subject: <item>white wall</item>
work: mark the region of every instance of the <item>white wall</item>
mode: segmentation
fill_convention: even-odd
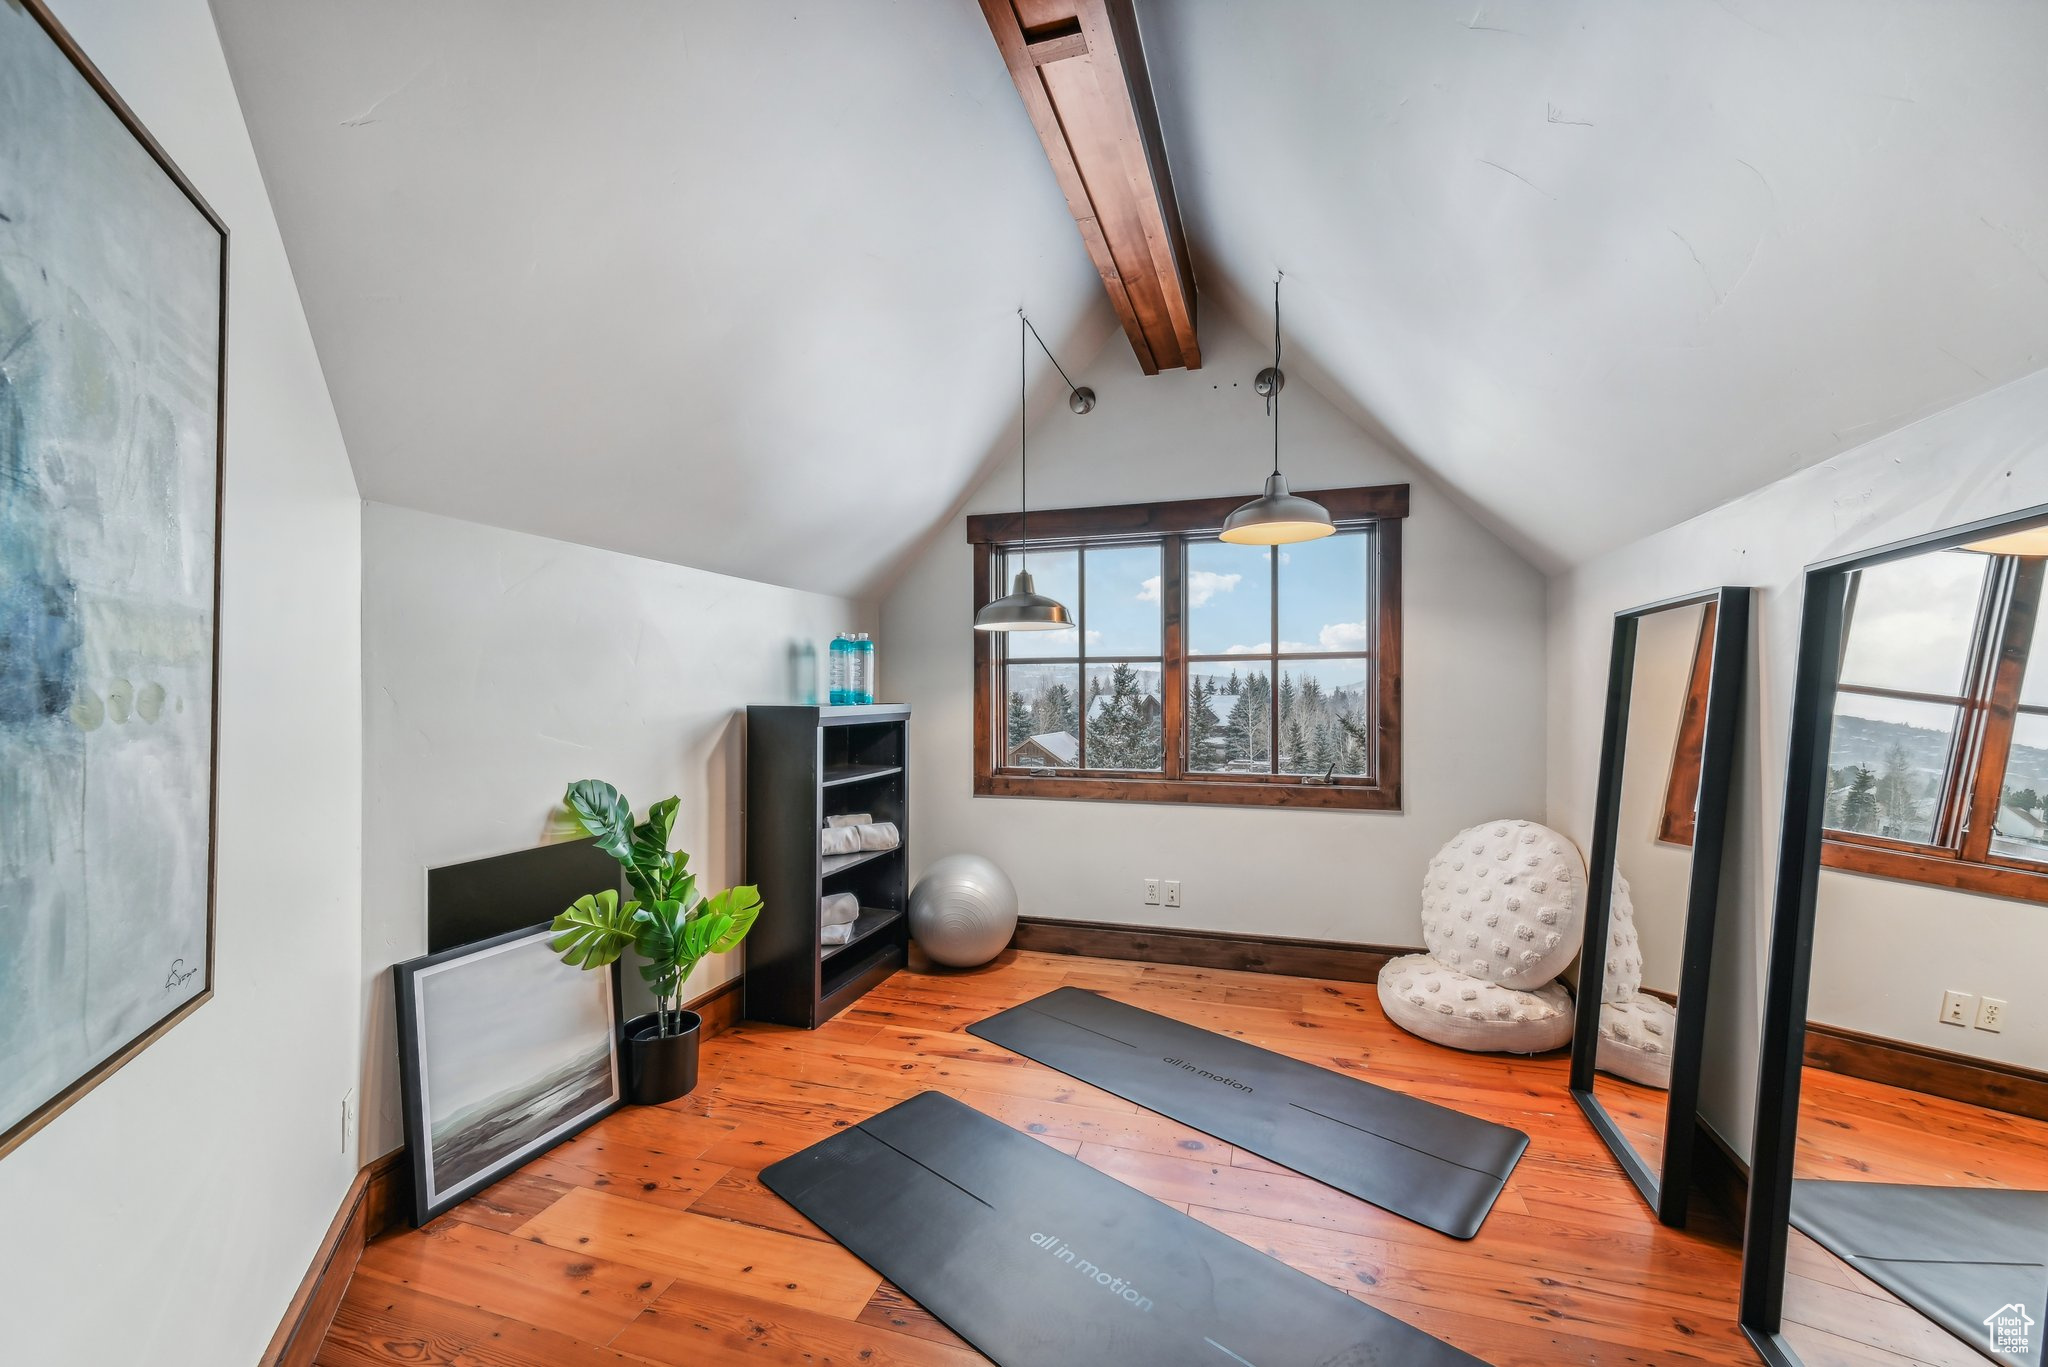
[[[331,404],[205,0],[55,0],[58,17],[232,229],[220,700],[216,997],[0,1162],[0,1359],[87,1367],[130,1362],[207,1367],[258,1359],[358,1166],[341,1142],[341,1105],[358,1076],[361,731],[359,503]]]
[[[1703,611],[1699,605],[1648,615],[1638,627],[1617,841],[1617,863],[1630,885],[1643,962],[1643,984],[1649,988],[1676,993],[1683,959],[1683,936],[1692,860],[1691,848],[1662,842],[1658,837]]]
[[[617,784],[638,811],[673,792],[682,798],[674,836],[708,891],[741,878],[744,709],[748,703],[793,701],[790,647],[809,640],[821,659],[835,631],[874,629],[848,601],[373,503],[363,517],[365,719],[363,978],[365,1020],[363,1156],[372,1157],[402,1143],[389,966],[425,952],[424,870],[563,838],[556,805],[568,781],[595,777]],[[698,996],[738,974],[737,952],[702,964],[684,994]]]
[[[991,856],[1017,883],[1024,915],[1402,945],[1420,943],[1418,886],[1429,856],[1458,829],[1493,816],[1537,816],[1542,809],[1543,581],[1418,473],[1376,444],[1294,375],[1283,405],[1284,467],[1296,489],[1411,481],[1413,510],[1404,532],[1404,813],[1167,806],[971,796],[971,558],[958,515],[933,538],[884,601],[879,645],[886,698],[912,704],[913,860],[920,868],[941,855],[969,850]],[[1032,505],[1045,508],[1255,493],[1270,466],[1270,426],[1250,379],[1272,354],[1213,309],[1203,315],[1204,368],[1145,377],[1119,335],[1075,379],[1098,390],[1095,412],[1076,418],[1056,399],[1032,414]],[[1018,491],[1014,427],[1006,437],[1012,452],[968,501],[965,512],[1014,510]],[[1147,876],[1181,880],[1183,908],[1144,907],[1140,887]]]
[[[1553,579],[1550,588],[1550,823],[1583,839],[1591,819],[1611,612],[1723,583],[1758,586],[1749,692],[1739,742],[1703,1084],[1703,1113],[1745,1155],[1751,1140],[1763,969],[1782,798],[1803,566],[2048,501],[2048,370],[1898,431]],[[2031,987],[2048,955],[2048,908],[1991,898],[1951,896],[1827,869],[1822,876],[1812,1017],[1855,1029],[2033,1066],[2048,1066],[2048,1000]],[[1938,1026],[1933,1019],[1945,986],[1991,994],[2013,1003],[2008,1027],[2002,1036]]]

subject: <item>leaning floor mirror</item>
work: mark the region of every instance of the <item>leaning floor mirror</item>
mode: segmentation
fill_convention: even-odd
[[[2048,1333],[2048,995],[2039,988],[2048,963],[2048,621],[2040,606],[2048,569],[2048,508],[1819,565],[1806,572],[1768,971],[1743,1275],[1742,1325],[1770,1364],[2042,1364]]]
[[[1570,1086],[1581,1109],[1664,1224],[1685,1223],[1716,908],[1736,732],[1746,671],[1751,591],[1730,587],[1625,611],[1615,619],[1592,839],[1587,907]]]

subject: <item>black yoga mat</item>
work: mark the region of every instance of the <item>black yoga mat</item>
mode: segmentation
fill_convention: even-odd
[[[2019,1367],[2041,1367],[2048,1330],[2048,1192],[1960,1188],[1826,1180],[1796,1180],[1791,1205],[1792,1224],[1885,1289],[1991,1360]]]
[[[1463,1240],[1475,1236],[1529,1141],[1525,1134],[1088,992],[1066,986],[968,1027],[971,1033],[1433,1229]]]
[[[1096,1363],[1127,1367],[1485,1367],[1475,1359],[940,1093],[926,1091],[764,1170],[762,1182],[1002,1367]]]

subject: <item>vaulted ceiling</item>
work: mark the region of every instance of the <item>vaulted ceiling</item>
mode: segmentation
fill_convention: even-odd
[[[776,4],[523,0],[212,0],[365,496],[779,583],[840,592],[870,592],[978,479],[1015,415],[1015,307],[1028,305],[1048,340],[1083,357],[1115,328],[1102,287],[974,0],[785,0]],[[2048,7],[2019,0],[1738,0],[1361,4],[1354,0],[1139,0],[1145,50],[1204,304],[1263,332],[1274,268],[1286,268],[1289,366],[1415,460],[1540,566],[1575,563],[2048,363]]]

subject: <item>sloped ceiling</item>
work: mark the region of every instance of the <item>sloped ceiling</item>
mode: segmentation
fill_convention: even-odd
[[[1204,297],[1253,323],[1266,319],[1274,268],[1285,268],[1287,335],[1319,385],[1439,475],[1536,564],[1551,570],[1652,532],[2048,363],[2048,4],[1882,0],[1620,0],[1364,4],[1343,0],[1247,5],[1225,0],[1162,0],[1148,8],[1147,50]]]
[[[786,585],[860,594],[959,500],[1017,410],[1019,305],[1055,347],[1081,333],[1098,345],[1114,321],[979,9],[969,3],[869,3],[865,0],[601,0],[216,0],[215,11],[364,497]]]
[[[365,496],[801,588],[870,593],[964,494],[1014,433],[1017,305],[1029,305],[1049,341],[1082,362],[1114,323],[979,9],[970,0],[540,3],[536,0],[212,0]],[[2048,6],[2017,0],[1739,0],[1361,4],[1354,0],[1140,0],[1145,41],[1205,304],[1265,332],[1273,269],[1287,269],[1288,365],[1441,479],[1526,556],[1553,569],[1657,529],[2048,362]]]

